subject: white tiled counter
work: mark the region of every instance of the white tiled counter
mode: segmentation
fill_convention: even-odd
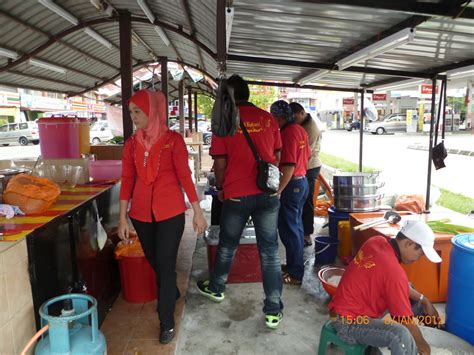
[[[10,355],[19,354],[29,340],[36,332],[35,325],[35,320],[32,295],[30,280],[28,270],[28,260],[26,243],[26,239],[16,242],[2,242],[0,245],[0,355]]]

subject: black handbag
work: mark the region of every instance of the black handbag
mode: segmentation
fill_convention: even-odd
[[[445,167],[444,159],[446,158],[448,154],[444,144],[445,134],[445,112],[444,108],[441,104],[442,100],[439,101],[439,107],[436,124],[434,145],[432,149],[432,159],[436,170],[438,170]],[[441,137],[442,139],[440,143],[437,143],[440,118],[440,113],[443,108],[442,134]],[[441,93],[446,101],[446,84],[443,80],[441,88]]]
[[[240,121],[240,127],[251,149],[256,161],[257,165],[257,178],[256,183],[258,188],[264,192],[273,194],[277,192],[279,187],[280,179],[280,173],[278,167],[272,164],[261,159],[251,138],[247,130],[242,121]]]

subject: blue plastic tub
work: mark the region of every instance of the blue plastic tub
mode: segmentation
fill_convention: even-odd
[[[448,292],[446,306],[446,330],[460,337],[474,345],[474,233],[468,234],[461,234],[452,238],[453,247],[451,251],[448,279]]]
[[[332,206],[328,209],[329,225],[329,235],[334,238],[338,240],[338,225],[339,221],[348,221],[349,219],[349,212],[338,211],[335,207],[336,206]]]
[[[316,236],[314,240],[315,242],[315,264],[329,264],[334,262],[337,254],[338,239],[331,236],[324,236]]]

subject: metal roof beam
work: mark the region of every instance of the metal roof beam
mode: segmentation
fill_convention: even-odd
[[[336,62],[351,55],[384,39],[404,29],[409,28],[414,28],[420,24],[430,19],[430,17],[424,16],[413,16],[400,22],[389,28],[381,32],[343,52],[334,57],[327,62],[331,63],[335,63],[331,66],[336,67]],[[308,72],[294,80],[298,82],[309,76],[315,72]],[[398,73],[398,74],[394,72],[393,75],[405,76]],[[348,68],[346,68],[345,71],[355,71]],[[371,68],[371,70],[381,70],[376,68]],[[374,72],[369,72],[373,74],[379,74]]]
[[[64,91],[54,90],[51,89],[45,90],[44,87],[39,87],[28,85],[21,85],[17,84],[7,83],[0,81],[0,86],[2,86],[11,87],[16,89],[21,88],[32,90],[41,91],[47,91],[52,93],[65,94],[66,94],[67,97],[71,97],[76,95],[68,95],[68,92],[65,93]]]
[[[181,0],[185,17],[186,17],[188,24],[190,28],[190,32],[191,36],[196,37],[196,32],[193,20],[191,14],[190,6],[189,5],[188,0]],[[197,44],[195,44],[196,49],[199,57],[199,61],[201,66],[205,71],[205,66],[202,55],[201,50]]]
[[[470,59],[459,62],[454,63],[441,66],[429,69],[430,73],[436,74],[459,68],[461,68],[469,66],[474,65],[474,57]]]
[[[250,85],[261,85],[266,86],[285,87],[298,88],[329,91],[350,92],[355,92],[359,93],[366,92],[371,93],[374,91],[358,88],[351,88],[331,87],[327,86],[307,85],[301,85],[293,83],[281,83],[262,81],[254,81],[250,80],[246,82]]]
[[[333,65],[325,63],[309,62],[271,58],[255,57],[236,55],[229,54],[228,60],[233,61],[279,65],[297,67],[303,68],[322,69],[334,70],[336,69]],[[394,76],[401,76],[413,78],[431,78],[432,74],[427,72],[421,73],[393,70],[382,69],[366,67],[349,67],[343,71],[348,72],[389,75]]]
[[[120,72],[117,73],[117,74],[110,78],[106,79],[92,87],[77,93],[70,93],[69,97],[70,96],[81,95],[89,91],[91,91],[95,90],[104,85],[115,81],[116,79],[120,77]],[[167,61],[172,62],[176,62],[180,64],[186,65],[195,69],[201,72],[206,75],[210,78],[212,78],[212,76],[201,69],[191,64],[189,64],[183,61],[169,60]],[[154,63],[157,61],[145,61],[147,62],[136,63],[133,67],[134,71],[138,67],[152,63]],[[171,82],[169,80],[169,85],[172,86]]]
[[[408,13],[428,16],[432,16],[456,18],[461,18],[474,19],[474,9],[466,6],[469,2],[464,0],[451,1],[448,3],[438,3],[420,2],[412,0],[406,0],[402,1],[398,0],[356,0],[358,1],[350,0],[297,0],[299,2],[319,4],[344,5],[354,7],[361,7],[373,9],[377,9]]]
[[[70,81],[59,80],[55,78],[50,78],[38,75],[29,74],[17,71],[11,70],[8,73],[29,78],[37,79],[46,81],[50,82],[59,83],[64,85],[77,87],[83,89],[87,88],[86,87],[82,85],[70,82]]]
[[[56,36],[47,33],[21,20],[1,10],[0,9],[0,14],[17,23],[36,33],[40,34],[50,39],[52,38],[56,38]],[[96,61],[115,70],[119,70],[119,68],[115,67],[109,63],[84,51],[77,48],[76,47],[58,39],[58,44],[70,49]]]
[[[374,88],[382,86],[387,86],[391,84],[397,84],[395,83],[406,81],[406,78],[401,77],[397,78],[393,78],[381,80],[370,84],[363,87],[370,88]],[[441,80],[447,77],[445,76],[447,75],[438,75],[438,79]],[[424,78],[427,79],[432,80],[433,76],[437,74],[432,74],[430,78]]]

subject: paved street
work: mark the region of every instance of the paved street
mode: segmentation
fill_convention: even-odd
[[[382,178],[386,184],[386,193],[420,193],[424,195],[426,191],[426,179],[428,160],[428,151],[408,149],[412,145],[428,146],[429,137],[425,135],[406,135],[400,134],[379,136],[366,133],[364,137],[364,165],[380,169],[383,173]],[[450,154],[445,162],[447,167],[437,171],[432,169],[432,184],[436,186],[474,198],[474,184],[472,178],[474,174],[474,157],[462,155]],[[344,158],[358,163],[359,151],[359,131],[350,132],[337,130],[323,132],[322,148],[323,152]],[[18,146],[0,147],[0,159],[9,159],[27,157],[37,157],[40,153],[39,145],[29,145],[25,146]],[[456,134],[446,136],[445,146],[449,148],[468,150],[474,150],[474,136],[467,134]]]
[[[363,139],[364,146],[363,151],[363,165],[379,169],[383,172],[382,177],[386,184],[386,192],[426,194],[426,189],[428,162],[428,152],[423,150],[407,149],[411,145],[429,146],[429,139],[428,135],[406,135],[402,134],[388,135],[373,135],[365,132]],[[437,171],[432,167],[432,185],[436,186],[474,198],[474,186],[472,178],[474,174],[474,157],[450,154],[445,161],[446,167]],[[324,132],[321,151],[358,163],[359,157],[359,131],[350,132],[333,130]],[[467,134],[453,134],[446,137],[445,144],[447,148],[474,150],[474,136]]]

